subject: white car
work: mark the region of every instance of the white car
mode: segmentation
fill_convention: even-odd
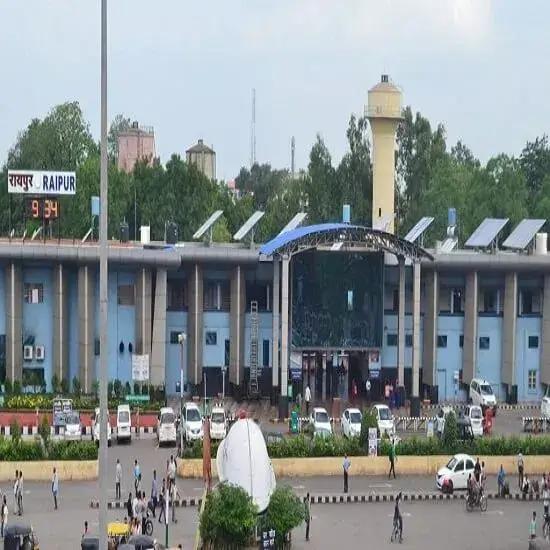
[[[99,407],[96,407],[92,419],[92,440],[98,444],[99,444],[100,434],[100,411]],[[110,421],[110,417],[108,413],[107,418],[107,436],[108,446],[111,446],[112,431]]]
[[[324,434],[322,436],[331,435],[332,433],[332,428],[329,416],[325,408],[319,407],[314,407],[310,419],[310,421],[313,427],[314,433]]]
[[[469,396],[471,404],[480,406],[483,410],[486,408],[493,408],[493,415],[496,415],[496,410],[497,406],[496,397],[493,391],[491,384],[487,381],[483,379],[473,379],[470,383]]]
[[[202,440],[204,434],[203,429],[203,421],[201,413],[197,405],[192,402],[188,402],[183,405],[181,420],[181,427],[184,438],[186,442],[191,442],[197,440]]]
[[[377,425],[380,437],[385,433],[389,436],[395,435],[395,424],[394,419],[392,413],[390,409],[387,405],[381,404],[377,404],[372,407],[372,412],[375,416],[377,420]]]
[[[130,406],[127,404],[120,404],[117,409],[117,443],[121,440],[126,440],[131,442],[131,415]]]
[[[176,418],[173,409],[170,407],[164,407],[160,409],[157,424],[157,437],[159,446],[166,443],[171,444],[177,444]]]
[[[211,439],[224,439],[227,433],[227,420],[225,410],[221,407],[216,406],[212,408],[210,423],[210,435]]]
[[[362,415],[360,410],[356,408],[349,408],[344,411],[341,421],[343,435],[347,437],[358,437],[361,432],[361,427]]]
[[[65,418],[65,424],[64,439],[67,440],[80,441],[82,438],[82,428],[79,413],[74,411],[67,414]]]
[[[465,410],[465,416],[469,419],[472,431],[474,437],[479,437],[483,436],[483,415],[481,407],[477,405],[468,405]]]
[[[546,391],[544,397],[542,398],[541,405],[541,417],[548,419],[550,418],[550,385],[546,386]]]
[[[452,484],[453,489],[466,489],[469,474],[474,475],[474,470],[475,462],[473,458],[466,454],[459,453],[453,456],[449,461],[446,466],[440,468],[436,475],[436,486],[441,490],[444,480],[448,479]]]

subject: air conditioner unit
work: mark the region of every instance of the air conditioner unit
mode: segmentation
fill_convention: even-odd
[[[45,357],[45,347],[43,346],[36,346],[35,349],[35,358],[40,361],[43,361]]]
[[[33,346],[29,345],[25,345],[24,348],[23,353],[24,351],[23,356],[25,361],[31,361],[33,358]]]

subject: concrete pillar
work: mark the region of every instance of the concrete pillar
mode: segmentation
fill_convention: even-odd
[[[233,270],[231,279],[230,327],[230,353],[229,382],[235,386],[239,387],[243,385],[244,381],[244,368],[245,348],[244,344],[246,304],[246,289],[244,271],[241,266],[236,266]]]
[[[188,356],[188,373],[187,371],[188,382],[194,385],[200,384],[202,380],[202,363],[203,341],[203,282],[202,269],[198,264],[194,264],[191,268],[187,282],[188,310],[188,322],[187,326],[188,332],[187,348]]]
[[[280,388],[279,411],[279,417],[285,418],[288,414],[288,379],[289,357],[289,344],[288,340],[289,336],[289,268],[290,258],[285,255],[282,260],[281,317],[281,379]]]
[[[152,384],[157,386],[165,384],[166,376],[165,370],[166,334],[167,285],[167,271],[164,267],[156,270],[156,277],[154,305],[151,364],[150,380]]]
[[[423,383],[433,387],[437,385],[437,376],[436,372],[437,364],[437,339],[438,329],[437,325],[438,317],[438,294],[439,290],[438,277],[438,273],[434,270],[425,273],[425,311],[424,318],[423,347],[423,359],[422,363],[423,369]]]
[[[135,353],[143,355],[148,353],[151,357],[152,331],[152,273],[150,269],[145,268],[141,268],[137,271],[136,278],[136,288],[135,293],[136,297],[135,306]]]
[[[512,391],[512,387],[516,386],[515,365],[516,327],[517,317],[517,273],[513,272],[505,274],[505,294],[504,298],[502,352],[502,382],[508,385],[508,398]]]
[[[542,328],[542,354],[540,362],[540,382],[543,384],[550,384],[550,275],[546,274],[544,277],[543,311]]]
[[[470,381],[476,376],[476,372],[478,331],[478,273],[474,271],[466,274],[465,297],[464,329],[463,348],[463,365],[462,382],[469,385]]]
[[[12,382],[16,380],[22,381],[22,361],[23,363],[22,350],[23,345],[22,338],[22,311],[23,295],[22,270],[20,265],[12,262],[6,266],[6,345],[6,375]]]
[[[53,271],[53,297],[54,301],[53,306],[53,365],[52,372],[58,377],[59,381],[69,377],[69,313],[68,282],[68,273],[66,267],[62,264],[56,264]]]
[[[83,392],[87,393],[91,390],[91,386],[95,375],[94,371],[95,363],[95,354],[94,352],[95,344],[95,270],[91,266],[85,265],[78,268],[78,301],[79,323],[79,378],[81,386]],[[107,353],[107,350],[100,350],[100,353]]]
[[[272,318],[272,386],[273,390],[279,386],[279,358],[280,310],[280,263],[278,257],[273,258],[273,298],[272,309],[273,313]]]
[[[411,409],[410,416],[419,416],[420,412],[420,399],[419,394],[421,357],[420,348],[420,320],[421,268],[419,261],[413,263],[413,341],[412,374]]]
[[[405,347],[406,343],[405,338],[405,302],[406,298],[405,283],[406,274],[405,271],[405,261],[404,257],[399,257],[399,288],[398,319],[398,359],[397,363],[398,369],[398,387],[404,387],[405,383],[404,373],[405,363]]]

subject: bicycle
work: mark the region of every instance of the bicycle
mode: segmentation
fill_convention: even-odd
[[[402,522],[397,518],[395,518],[393,522],[393,528],[390,540],[392,543],[398,541],[400,544],[403,540],[402,535]]]

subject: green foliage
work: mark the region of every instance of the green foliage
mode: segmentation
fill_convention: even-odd
[[[303,522],[305,518],[305,509],[304,504],[291,488],[286,486],[276,488],[271,497],[263,522],[264,528],[275,529],[277,545],[282,546],[285,540],[286,535]]]
[[[3,461],[8,461],[10,462],[19,461],[45,460],[45,455],[41,444],[37,442],[28,442],[20,441],[16,442],[12,440],[4,439],[0,439],[0,455]]]
[[[457,448],[458,440],[458,430],[457,419],[455,413],[451,411],[450,413],[446,415],[442,441],[445,448],[451,453]]]
[[[10,434],[12,442],[16,445],[18,445],[21,441],[22,431],[20,426],[16,418],[14,417],[13,417],[10,422]]]
[[[4,381],[4,389],[6,394],[9,395],[13,392],[13,388],[11,379],[8,377],[6,377]]]
[[[54,442],[50,441],[44,445],[36,441],[28,442],[19,440],[17,443],[13,440],[0,438],[0,455],[4,461],[29,461],[52,460],[96,460],[98,452],[96,445],[91,442],[68,442],[64,441]]]
[[[52,392],[55,394],[59,393],[61,388],[61,384],[57,375],[58,374],[54,374],[51,380]]]
[[[67,395],[69,392],[69,382],[67,378],[63,378],[61,381],[61,390],[62,394]]]
[[[207,495],[204,509],[200,517],[199,529],[202,540],[216,548],[241,548],[248,545],[257,520],[257,509],[252,500],[245,490],[239,487],[223,483]]]
[[[94,380],[92,383],[92,394],[97,398],[99,398],[99,393],[100,385],[99,380]],[[109,384],[112,384],[110,381]],[[110,395],[110,394],[111,393],[107,394]]]
[[[366,446],[368,443],[368,438],[369,428],[378,428],[377,418],[372,410],[367,410],[363,412],[361,424],[360,441],[363,446]]]
[[[15,380],[14,382],[13,380],[12,391],[14,395],[20,395],[21,393],[21,383],[19,380]]]
[[[47,447],[49,443],[50,439],[50,424],[47,416],[43,415],[40,423],[38,429],[39,434],[45,447]]]
[[[115,379],[113,383],[113,387],[112,389],[114,392],[116,398],[118,398],[122,397],[122,384],[120,380],[119,379]]]
[[[76,397],[80,397],[81,393],[81,384],[79,378],[75,375],[72,380],[73,393]]]
[[[96,460],[98,456],[98,449],[94,442],[88,441],[58,441],[60,442],[51,443],[48,447],[48,460]]]
[[[267,445],[269,456],[273,458],[300,457],[314,457],[343,456],[347,453],[349,457],[364,454],[359,438],[346,438],[334,435],[329,437],[316,437],[310,438],[301,434],[295,437],[285,438],[284,440],[272,443]]]

